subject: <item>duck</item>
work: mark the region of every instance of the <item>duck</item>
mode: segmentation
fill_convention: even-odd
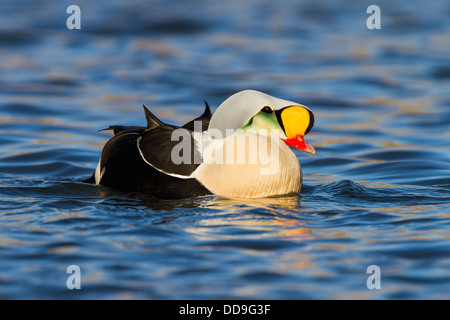
[[[120,191],[144,193],[157,198],[166,199],[179,199],[215,195],[231,198],[262,198],[300,193],[303,181],[303,173],[298,159],[291,147],[316,156],[315,148],[303,138],[314,126],[314,114],[309,108],[299,103],[274,97],[259,91],[247,89],[234,94],[221,103],[213,114],[206,100],[204,112],[198,117],[181,126],[164,123],[143,105],[147,123],[146,127],[114,125],[102,130],[111,130],[114,136],[104,145],[99,162],[92,176],[83,182],[110,187]]]

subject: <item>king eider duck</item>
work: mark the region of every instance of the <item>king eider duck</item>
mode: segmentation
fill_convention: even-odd
[[[290,146],[315,155],[315,149],[303,139],[314,125],[314,115],[307,107],[295,102],[279,99],[255,90],[244,90],[233,95],[224,101],[212,115],[207,103],[203,114],[181,127],[163,123],[144,106],[147,123],[147,127],[112,126],[104,130],[113,130],[114,136],[104,146],[99,163],[92,177],[85,182],[112,187],[120,191],[145,193],[160,198],[168,199],[187,198],[214,194],[228,197],[259,198],[300,192],[303,178],[301,167],[297,158]]]

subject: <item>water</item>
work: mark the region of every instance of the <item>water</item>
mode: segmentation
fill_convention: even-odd
[[[1,2],[0,11],[0,298],[5,299],[220,299],[450,299],[450,269],[450,90],[450,7],[447,1],[381,1],[382,30],[366,29],[367,7],[373,3],[298,1],[237,1],[215,2],[201,0],[168,5],[166,1],[78,1],[82,15],[81,30],[66,29],[68,2],[39,1]],[[298,196],[253,200],[235,200],[212,196],[175,201],[157,200],[141,194],[126,194],[80,182],[92,174],[108,134],[96,131],[115,124],[145,125],[142,103],[164,120],[178,125],[202,113],[204,98],[214,109],[232,93],[249,88],[260,90],[275,96],[302,103],[314,110],[316,122],[308,140],[316,147],[317,157],[297,152],[304,174],[304,188]],[[67,266],[78,265],[82,271],[81,290],[67,290]],[[366,285],[369,265],[379,265],[381,272],[381,289],[369,290]]]

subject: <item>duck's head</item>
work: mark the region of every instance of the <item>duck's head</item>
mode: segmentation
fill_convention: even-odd
[[[314,124],[314,115],[307,107],[295,102],[279,99],[258,91],[252,90],[244,90],[233,95],[223,102],[214,113],[210,121],[208,129],[220,130],[223,136],[227,135],[230,129],[236,130],[241,129],[245,131],[249,129],[259,130],[266,129],[271,132],[275,129],[281,139],[288,145],[314,155],[316,154],[315,148],[304,140],[304,136],[310,131]]]

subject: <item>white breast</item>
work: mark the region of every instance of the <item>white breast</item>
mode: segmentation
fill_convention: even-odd
[[[271,136],[239,132],[224,139],[215,141],[208,145],[203,151],[203,162],[192,175],[214,194],[232,197],[257,198],[300,192],[302,183],[302,174],[300,165],[296,156],[284,142],[278,136]]]

